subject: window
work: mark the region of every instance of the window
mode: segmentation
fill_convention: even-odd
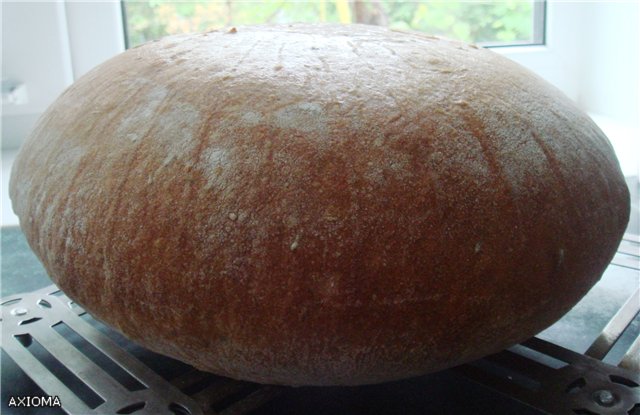
[[[226,26],[268,23],[316,22],[361,23],[388,26],[392,28],[416,30],[488,46],[502,46],[544,44],[544,16],[545,2],[540,0],[531,1],[513,0],[486,2],[452,1],[405,2],[389,0],[312,0],[301,2],[271,0],[259,2],[247,1],[231,1],[162,2],[155,0],[123,0],[123,8],[127,46],[133,46],[171,34],[206,31]]]

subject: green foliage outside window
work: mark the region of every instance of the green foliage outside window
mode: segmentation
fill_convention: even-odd
[[[342,0],[277,1],[197,1],[187,2],[124,0],[129,46],[133,46],[171,34],[206,31],[227,26],[270,23],[316,22],[361,23],[382,25],[398,29],[416,30],[470,42],[496,44],[522,43],[533,42],[533,1],[509,0],[487,2],[451,1],[407,2],[383,0],[354,1]]]

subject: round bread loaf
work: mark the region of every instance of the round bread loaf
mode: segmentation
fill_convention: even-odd
[[[413,376],[470,361],[530,337],[566,313],[597,281],[614,254],[629,216],[629,195],[610,143],[594,123],[561,93],[531,73],[490,50],[434,37],[365,26],[294,25],[251,27],[166,38],[123,52],[76,81],[43,115],[15,162],[9,189],[26,238],[54,281],[73,299],[98,318],[148,348],[221,375],[267,383],[303,385],[366,384]]]

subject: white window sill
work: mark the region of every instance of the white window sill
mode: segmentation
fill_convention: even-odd
[[[609,139],[614,149],[620,163],[621,169],[625,177],[640,177],[640,165],[639,161],[640,149],[640,129],[637,127],[626,125],[612,118],[599,114],[589,113],[589,115],[605,134]]]

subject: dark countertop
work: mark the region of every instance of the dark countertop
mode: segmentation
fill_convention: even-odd
[[[52,284],[45,271],[42,265],[30,248],[23,234],[18,226],[1,227],[0,234],[1,244],[0,246],[2,258],[0,268],[1,283],[0,290],[0,298],[4,298],[11,295],[24,292],[29,292],[48,285]]]

